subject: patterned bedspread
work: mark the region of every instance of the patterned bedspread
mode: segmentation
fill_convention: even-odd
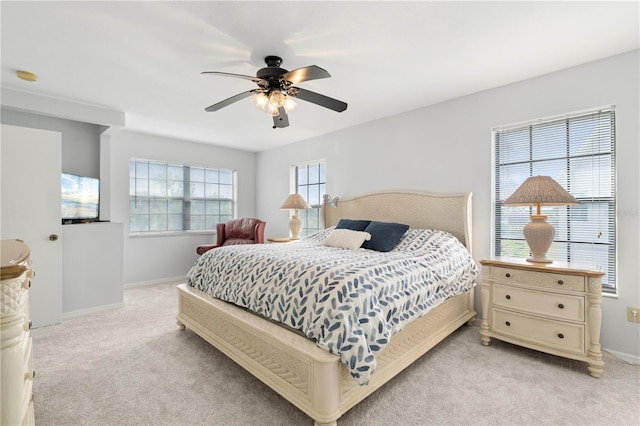
[[[333,228],[329,228],[302,240],[287,244],[241,245],[224,247],[208,251],[200,257],[187,276],[187,283],[215,297],[248,309],[262,316],[302,331],[307,337],[316,341],[319,346],[339,356],[359,384],[366,384],[376,367],[376,356],[383,351],[391,336],[411,321],[422,316],[447,298],[464,292],[472,287],[478,270],[468,251],[455,237],[443,231],[410,229],[392,251],[384,253],[365,249],[351,250],[323,246],[322,242]]]

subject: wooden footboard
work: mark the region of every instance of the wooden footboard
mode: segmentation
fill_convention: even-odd
[[[378,359],[378,365],[368,385],[360,386],[354,381],[338,357],[320,348],[313,342],[304,337],[228,303],[216,299],[185,284],[178,285],[179,302],[178,326],[188,327],[312,418],[316,425],[334,425],[340,416],[365,398],[466,322],[472,322],[476,314],[473,308],[473,289],[462,295],[450,298],[421,318],[411,323],[394,336]]]

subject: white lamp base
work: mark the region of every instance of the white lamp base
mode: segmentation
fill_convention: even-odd
[[[546,221],[547,217],[546,215],[530,215],[531,222],[526,225],[522,231],[531,251],[532,255],[528,258],[526,260],[530,262],[541,263],[553,263],[552,259],[546,257],[546,254],[553,241],[555,234],[554,226]]]
[[[299,217],[296,211],[292,216],[290,219],[289,224],[290,231],[292,240],[297,240],[301,238],[299,236],[302,225],[302,221]]]

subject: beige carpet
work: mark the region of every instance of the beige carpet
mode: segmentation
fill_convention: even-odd
[[[35,368],[37,373],[34,383],[36,422],[40,425],[313,425],[309,418],[189,330],[180,331],[175,324],[177,294],[174,285],[164,284],[125,290],[125,307],[73,318],[58,325],[33,330]],[[464,326],[374,394],[338,419],[340,425],[640,425],[640,369],[605,354],[605,372],[600,380],[587,375],[586,364],[540,353],[493,340],[490,347],[480,345],[479,328]]]

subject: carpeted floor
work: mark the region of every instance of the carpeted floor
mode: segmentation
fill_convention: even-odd
[[[34,385],[36,422],[40,425],[313,425],[308,417],[189,330],[180,331],[175,324],[177,293],[172,283],[125,290],[125,307],[72,318],[58,325],[33,330],[34,365],[37,373]],[[464,326],[386,385],[339,419],[340,425],[640,425],[640,367],[626,363],[606,354],[603,378],[596,379],[589,376],[584,363],[544,354],[494,340],[488,348],[480,344],[478,325],[471,327]]]

